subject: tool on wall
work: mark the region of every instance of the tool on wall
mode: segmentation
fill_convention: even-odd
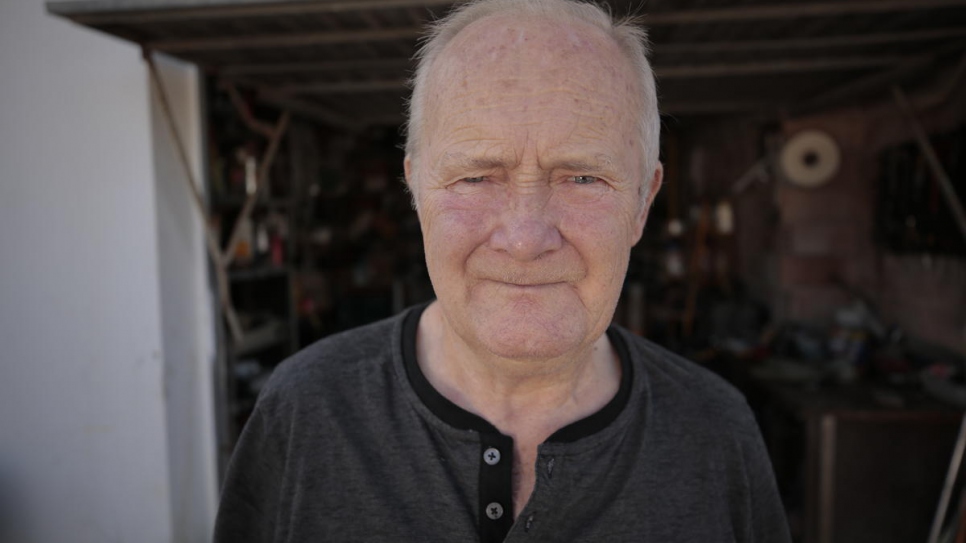
[[[214,266],[219,301],[232,337],[236,343],[240,343],[245,335],[232,302],[228,279],[228,267],[234,258],[235,250],[241,238],[242,225],[249,220],[257,200],[259,189],[265,185],[271,167],[290,120],[290,112],[286,109],[274,126],[255,120],[235,90],[232,100],[246,124],[254,131],[268,137],[270,142],[259,167],[254,189],[248,193],[243,209],[235,221],[227,246],[222,250],[211,224],[198,183],[191,168],[184,142],[175,122],[164,84],[150,49],[144,48],[142,52],[149,69],[151,80],[156,90],[166,123],[174,141],[179,158],[185,173],[185,181],[189,186],[196,209],[201,216],[205,235],[207,252]],[[233,89],[229,89],[230,96]]]
[[[897,87],[893,87],[892,92],[897,105],[906,117],[909,124],[913,131],[916,141],[925,160],[938,185],[959,229],[962,236],[966,241],[966,213],[957,195],[956,190],[948,174],[939,159],[937,154],[924,129],[917,118],[915,110],[903,91]]]
[[[794,135],[783,145],[778,158],[778,166],[785,179],[791,184],[801,188],[813,189],[823,186],[832,180],[838,171],[841,161],[841,153],[838,145],[830,135],[820,130],[804,130]]]

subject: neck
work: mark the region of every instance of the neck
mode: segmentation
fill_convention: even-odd
[[[598,411],[616,394],[620,383],[620,367],[618,359],[605,335],[579,351],[555,359],[527,360],[505,359],[471,347],[448,325],[439,305],[434,303],[426,309],[420,321],[417,338],[417,359],[423,373],[436,390],[459,407],[483,417],[504,433],[518,439],[539,443],[564,426]]]

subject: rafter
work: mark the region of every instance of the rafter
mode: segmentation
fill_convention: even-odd
[[[759,100],[749,101],[668,101],[660,104],[661,115],[718,115],[741,114],[767,114],[777,112],[782,105],[777,102],[763,102]],[[399,125],[405,122],[407,118],[403,113],[365,117],[360,120],[359,125],[363,127],[370,126],[390,126]]]
[[[396,92],[406,90],[408,83],[406,79],[391,79],[387,80],[353,81],[298,84],[277,87],[279,92],[286,95],[297,94],[311,94],[318,95],[372,92]]]
[[[657,79],[683,79],[713,77],[733,77],[790,73],[858,70],[899,64],[912,58],[908,56],[868,56],[861,57],[824,58],[816,59],[764,61],[760,62],[711,64],[703,65],[660,66],[654,67]]]
[[[676,54],[756,51],[799,50],[893,44],[960,38],[966,36],[966,26],[923,30],[897,32],[766,40],[739,40],[685,43],[657,43],[653,46],[656,54]],[[345,43],[362,43],[376,41],[411,40],[419,37],[423,30],[418,26],[400,28],[345,31],[324,31],[270,35],[185,39],[161,39],[149,43],[149,47],[173,53],[233,49],[249,50]],[[653,24],[649,16],[648,23]]]
[[[63,0],[51,3],[47,6],[51,13],[68,17],[81,24],[90,25],[117,24],[143,24],[163,22],[282,16],[373,10],[449,6],[456,0],[339,0],[335,1],[295,2],[287,0],[266,0],[260,3],[234,4],[194,7],[112,9],[118,3],[111,0],[95,0],[91,1]]]
[[[737,63],[728,63],[697,65],[660,66],[654,67],[658,80],[718,77],[734,77],[790,73],[857,70],[887,66],[899,65],[917,57],[901,56],[871,56],[869,57],[853,57]],[[379,80],[306,83],[286,85],[278,87],[279,92],[287,95],[300,94],[324,95],[369,92],[402,92],[408,88],[408,80],[401,78]]]
[[[47,9],[52,13],[69,18],[80,24],[95,26],[102,25],[132,25],[165,22],[283,16],[293,16],[354,11],[371,11],[387,9],[435,8],[452,4],[454,0],[340,0],[324,2],[285,2],[278,0],[264,0],[260,3],[210,6],[202,7],[144,8],[116,9],[116,0],[74,1],[51,2]],[[852,1],[834,0],[827,1],[685,10],[649,13],[643,19],[646,25],[653,27],[673,25],[790,19],[929,10],[966,6],[966,0],[898,0]],[[305,34],[295,34],[293,38],[307,39]]]
[[[966,43],[957,41],[925,54],[912,57],[895,65],[889,66],[885,69],[850,81],[844,84],[821,93],[793,107],[790,113],[794,115],[800,115],[840,104],[864,95],[868,93],[885,89],[903,78],[932,66],[942,55],[961,50],[966,47]]]
[[[280,63],[234,64],[226,66],[217,70],[219,74],[226,76],[246,76],[315,73],[328,73],[354,71],[403,70],[411,66],[411,60],[407,58],[390,58],[388,59],[366,59],[335,61]]]
[[[150,48],[171,53],[180,53],[222,50],[241,50],[264,49],[347,43],[363,43],[418,38],[422,30],[411,26],[407,28],[329,32],[290,33],[282,34],[199,38],[184,39],[180,38],[154,40],[146,45]]]
[[[898,44],[959,38],[966,37],[966,26],[913,31],[831,36],[821,36],[801,38],[762,40],[739,40],[683,43],[656,43],[652,46],[656,55],[669,54],[693,54],[731,52],[786,51],[857,47],[864,46]]]
[[[682,43],[657,43],[653,45],[657,57],[666,54],[694,54],[723,52],[800,50],[894,44],[958,38],[966,38],[966,26],[918,31],[881,33],[858,35],[770,40],[752,40]],[[412,59],[399,57],[386,59],[364,59],[333,61],[233,64],[217,69],[218,74],[226,76],[242,76],[352,72],[379,70],[403,70],[412,67]]]
[[[653,13],[647,14],[643,21],[648,26],[658,26],[764,20],[795,19],[809,17],[825,17],[924,10],[966,6],[966,0],[875,0],[873,1],[841,1],[807,2],[767,5],[755,5],[708,9],[699,9]]]

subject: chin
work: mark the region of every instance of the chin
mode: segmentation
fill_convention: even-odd
[[[521,307],[518,303],[507,306],[483,309],[477,313],[474,325],[476,338],[488,352],[503,358],[525,360],[558,358],[575,352],[597,339],[588,337],[592,333],[582,313],[566,307],[559,308],[536,306]]]
[[[553,344],[540,342],[524,345],[503,341],[503,338],[496,338],[491,341],[484,341],[484,345],[489,353],[503,359],[523,361],[537,361],[559,359],[567,356],[575,352],[579,346],[575,344]]]

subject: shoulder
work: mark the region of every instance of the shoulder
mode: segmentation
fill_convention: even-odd
[[[260,394],[259,403],[271,403],[337,396],[341,392],[354,390],[377,375],[386,378],[392,371],[393,356],[399,349],[401,324],[408,310],[398,315],[324,338],[300,351],[278,365]]]
[[[737,425],[757,433],[757,425],[744,397],[735,387],[713,372],[695,363],[625,329],[617,327],[618,331],[627,344],[635,372],[640,372],[651,406],[661,412],[685,419],[718,423],[726,422],[733,431]]]

